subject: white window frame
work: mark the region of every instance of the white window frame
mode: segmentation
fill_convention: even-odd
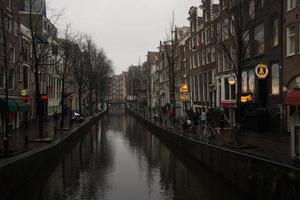
[[[297,3],[296,0],[287,0],[287,11],[289,11],[296,8]]]
[[[290,51],[291,47],[291,43],[290,41],[291,39],[289,38],[294,37],[296,37],[296,29],[295,25],[290,25],[292,26],[287,27],[287,39],[286,37],[287,41],[287,56],[290,56],[295,55],[296,51],[296,45],[295,41],[294,43],[292,42],[294,46],[294,52],[292,52]],[[293,27],[294,27],[295,32],[292,34],[290,34],[290,28]],[[296,38],[293,39],[296,40]]]

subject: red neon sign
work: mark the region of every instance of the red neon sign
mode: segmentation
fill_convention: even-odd
[[[23,101],[26,103],[30,101],[31,97],[27,95],[28,96],[24,96],[23,99]]]
[[[41,100],[48,100],[48,96],[47,95],[43,95],[39,98],[41,98]]]

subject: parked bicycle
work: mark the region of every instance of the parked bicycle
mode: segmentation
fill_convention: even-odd
[[[221,128],[217,127],[215,127],[213,123],[206,123],[203,128],[203,136],[202,140],[205,142],[211,142],[211,141],[216,139],[216,137],[221,135]]]

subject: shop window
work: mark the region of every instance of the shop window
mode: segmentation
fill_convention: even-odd
[[[249,80],[248,87],[249,87],[248,90],[249,92],[254,93],[255,87],[255,74],[254,70],[250,70],[249,72],[248,70],[248,82]]]
[[[4,84],[4,66],[2,65],[0,65],[0,88],[4,88],[5,87]]]
[[[248,76],[247,71],[243,71],[242,74],[242,93],[247,93],[248,91]]]
[[[272,95],[279,95],[280,93],[280,88],[279,77],[280,79],[279,75],[280,71],[279,66],[278,64],[273,64],[272,67]]]

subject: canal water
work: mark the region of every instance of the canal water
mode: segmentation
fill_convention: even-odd
[[[247,199],[247,195],[230,183],[223,179],[217,176],[209,170],[186,155],[178,149],[163,143],[155,136],[147,130],[137,121],[126,113],[122,108],[116,106],[111,108],[109,114],[103,118],[88,131],[85,138],[68,153],[65,155],[57,165],[37,176],[35,180],[25,188],[21,189],[19,193],[10,199],[35,200],[169,200],[173,199],[178,200],[227,200]]]

